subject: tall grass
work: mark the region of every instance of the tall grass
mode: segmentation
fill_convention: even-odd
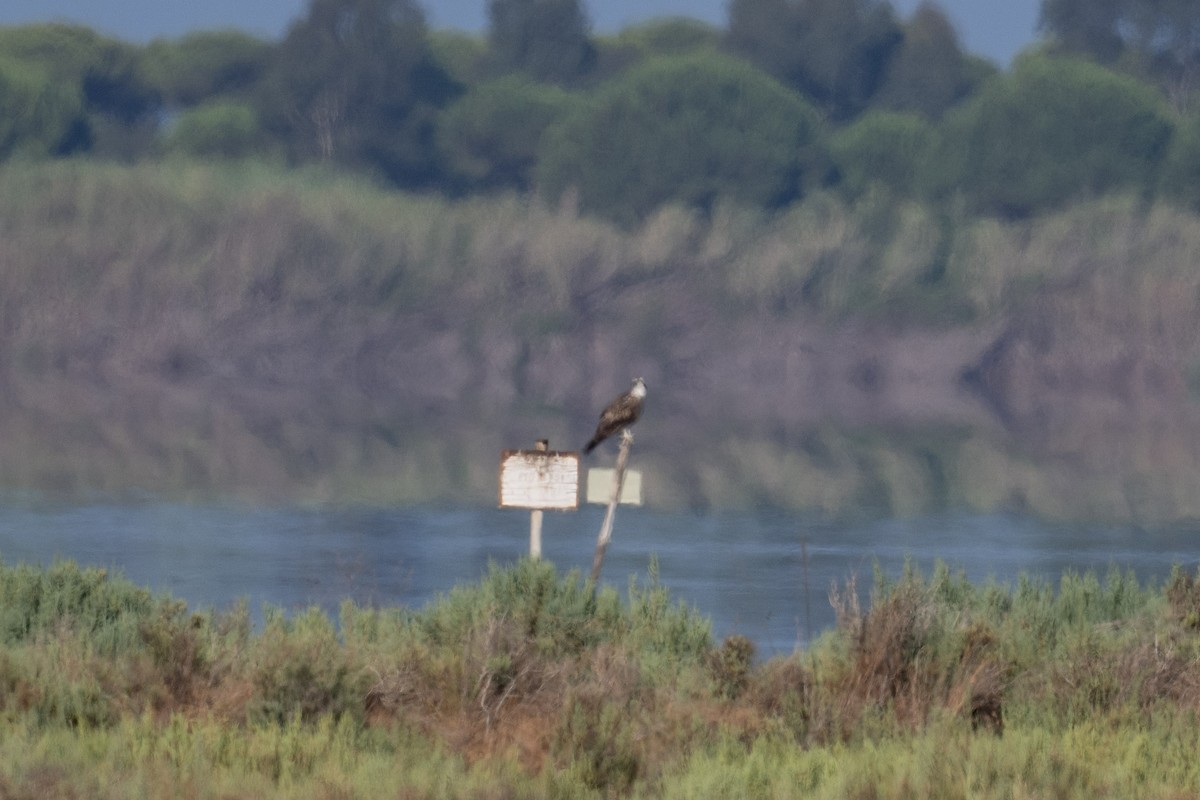
[[[381,324],[403,312],[432,309],[453,319],[523,318],[529,323],[594,310],[597,302],[629,301],[633,286],[658,293],[664,279],[673,291],[727,312],[836,317],[893,314],[930,323],[992,317],[1043,287],[1060,285],[1096,271],[1137,281],[1147,302],[1162,280],[1192,280],[1184,265],[1199,241],[1189,216],[1162,207],[1149,212],[1111,200],[1034,222],[1008,224],[954,217],[875,193],[852,206],[824,194],[776,215],[722,205],[707,220],[682,209],[665,207],[631,233],[517,196],[451,201],[399,194],[319,170],[283,172],[260,165],[219,166],[179,163],[125,167],[86,162],[7,165],[0,173],[0,235],[5,325],[29,366],[56,363],[77,349],[114,359],[169,358],[172,345],[212,368],[234,356],[220,347],[251,331],[258,347],[271,348],[271,323],[309,326],[326,322],[338,303],[352,303],[363,323]],[[205,346],[200,336],[219,334],[233,324],[231,335]]]
[[[1192,403],[1200,354],[1200,285],[1191,264],[1200,250],[1200,227],[1188,213],[1114,197],[1023,222],[980,218],[869,192],[853,204],[820,192],[776,214],[719,204],[709,215],[667,206],[629,231],[524,196],[456,200],[401,194],[326,172],[175,162],[133,166],[65,161],[0,168],[0,397],[0,486],[65,493],[149,491],[190,500],[235,495],[296,503],[492,502],[495,451],[542,435],[569,447],[632,368],[644,372],[656,388],[656,432],[642,451],[656,478],[648,499],[659,506],[772,504],[842,514],[867,509],[910,515],[958,504],[981,510],[1024,507],[1049,517],[1099,516],[1153,523],[1197,516],[1200,424]],[[947,401],[972,366],[990,405],[968,410]],[[988,409],[1024,437],[1015,442],[986,427]],[[955,422],[931,436],[943,409],[928,402],[935,392]]]
[[[272,610],[255,632],[244,609],[198,613],[101,572],[62,562],[47,570],[0,566],[5,616],[0,673],[0,790],[12,797],[305,797],[796,796],[832,797],[1187,796],[1200,791],[1194,752],[1200,741],[1200,631],[1195,623],[1199,578],[1178,570],[1165,587],[1142,586],[1128,573],[1066,574],[1055,584],[1024,577],[1012,585],[973,585],[939,565],[928,578],[910,568],[898,576],[877,575],[867,605],[853,584],[832,594],[839,622],[807,651],[760,662],[744,637],[713,643],[707,622],[656,585],[595,592],[574,573],[560,576],[546,563],[523,561],[510,567],[493,566],[478,584],[458,587],[423,609],[365,609],[346,603],[337,624],[315,609],[288,617]]]
[[[114,329],[166,312],[160,301],[211,301],[210,315],[260,309],[304,310],[313,303],[340,299],[393,310],[447,302],[447,291],[472,314],[542,309],[544,313],[578,311],[592,293],[667,277],[726,310],[836,316],[901,313],[916,321],[945,322],[949,300],[972,319],[994,317],[1047,288],[1114,279],[1136,288],[1136,304],[1111,307],[1140,316],[1161,316],[1156,287],[1195,283],[1194,271],[1187,269],[1200,247],[1200,232],[1192,215],[1162,205],[1146,210],[1131,199],[1111,198],[1022,223],[963,217],[873,192],[853,206],[824,194],[775,215],[722,204],[707,219],[684,209],[666,206],[630,233],[527,198],[506,196],[459,201],[400,194],[321,170],[281,171],[262,165],[217,166],[173,162],[130,167],[71,161],[42,164],[9,164],[0,173],[0,248],[5,262],[6,327],[51,332],[39,318],[54,303],[90,301],[79,324],[97,325],[100,311],[116,315]],[[943,306],[920,307],[921,291]],[[24,300],[40,300],[38,307],[21,310]]]

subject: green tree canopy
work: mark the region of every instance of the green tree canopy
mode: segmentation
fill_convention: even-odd
[[[0,28],[0,56],[37,66],[53,79],[80,87],[89,112],[109,115],[125,122],[134,121],[157,107],[157,95],[144,79],[140,67],[138,50],[132,45],[102,36],[84,26],[60,24],[41,24],[11,28]]]
[[[562,83],[574,81],[591,66],[595,51],[589,37],[589,24],[580,0],[488,0],[489,41],[493,57],[500,69],[521,71],[538,80]]]
[[[1122,34],[1117,28],[1127,0],[1042,0],[1039,23],[1041,29],[1057,39],[1068,51],[1088,55],[1104,63],[1112,63],[1118,58],[1123,48]]]
[[[295,159],[333,160],[349,167],[370,169],[403,186],[425,185],[440,177],[435,141],[435,112],[457,94],[458,87],[432,57],[427,43],[424,16],[413,0],[312,0],[307,15],[291,26],[272,63],[259,100],[265,124],[284,140]]]
[[[959,45],[957,33],[943,12],[932,3],[922,2],[904,27],[903,40],[887,67],[882,86],[871,102],[873,107],[897,111],[915,111],[933,120],[968,95],[982,76],[975,63],[964,54]]]
[[[255,109],[244,103],[217,100],[198,105],[183,111],[174,123],[165,143],[168,152],[184,154],[197,157],[243,158],[252,154],[261,148],[264,139]]]
[[[1195,90],[1196,79],[1200,76],[1200,4],[1195,0],[1043,0],[1039,25],[1067,52],[1085,55],[1107,65],[1116,65],[1156,79],[1182,104]]]
[[[677,56],[698,51],[716,52],[721,48],[724,34],[720,28],[701,21],[683,17],[663,17],[626,27],[614,35],[596,38],[597,52],[595,66],[589,74],[589,81],[594,85],[607,81],[645,60],[660,56]]]
[[[865,114],[853,123],[840,130],[832,137],[831,149],[842,187],[852,196],[860,195],[873,184],[880,184],[903,196],[921,196],[925,191],[931,156],[934,152],[935,128],[931,122],[918,114],[877,111],[873,111]]]
[[[177,40],[155,40],[148,45],[143,56],[144,71],[148,81],[156,88],[166,103],[176,106],[192,106],[220,96],[244,96],[262,76],[272,55],[273,45],[250,35],[235,31],[213,31],[189,34]]]
[[[1119,189],[1148,190],[1173,132],[1170,114],[1160,96],[1147,85],[1094,64],[1073,59],[1034,56],[1021,59],[1011,73],[992,79],[974,98],[947,116],[942,138],[944,145],[939,162],[945,170],[943,177],[949,186],[961,188],[984,210],[1023,216],[1080,197]]]
[[[479,85],[468,92],[442,113],[439,123],[439,139],[451,170],[474,187],[490,188],[505,187],[526,191],[532,186],[539,145],[544,131],[567,112],[574,102],[572,96],[561,89],[514,75]]]
[[[819,115],[806,101],[751,65],[729,57],[706,53],[649,60],[603,86],[590,101],[547,131],[538,172],[543,188],[554,196],[574,186],[584,207],[630,224],[664,202],[677,201],[705,209],[723,195],[756,205],[775,206],[796,197],[824,163],[825,153]]]
[[[52,79],[34,65],[0,57],[0,159],[16,155],[33,156],[48,156],[65,154],[77,140],[79,128],[86,124],[81,93],[78,87]]]
[[[456,82],[463,85],[469,85],[481,79],[488,67],[488,44],[483,37],[456,30],[429,30],[428,39],[429,45],[434,61]]]
[[[1195,112],[1181,122],[1172,140],[1170,148],[1162,169],[1162,190],[1165,196],[1175,202],[1194,211],[1200,212],[1200,114]]]
[[[728,41],[733,50],[785,83],[803,93],[835,119],[848,119],[862,110],[879,87],[902,34],[889,3],[878,0],[731,0],[729,7]]]
[[[142,75],[139,50],[131,45],[101,36],[87,27],[61,24],[40,24],[11,28],[0,28],[0,57],[11,62],[30,66],[57,84],[55,92],[62,91],[65,97],[78,92],[82,100],[85,117],[72,126],[69,142],[60,148],[68,151],[89,150],[97,153],[130,155],[143,138],[148,139],[154,124],[154,113],[159,107],[158,96]]]
[[[625,28],[612,39],[613,46],[627,48],[645,56],[677,55],[700,49],[715,49],[721,44],[722,30],[699,20],[682,17],[666,17],[651,20]]]

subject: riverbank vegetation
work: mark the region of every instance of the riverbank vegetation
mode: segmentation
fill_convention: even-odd
[[[1053,518],[1089,517],[1155,523],[1200,515],[1192,476],[1200,473],[1200,420],[1195,402],[1198,349],[1200,225],[1189,211],[1116,196],[1024,221],[941,211],[876,190],[852,202],[824,192],[776,213],[723,203],[709,216],[670,205],[631,229],[518,195],[455,200],[389,191],[335,172],[173,162],[126,166],[69,160],[6,165],[0,172],[0,372],[4,377],[0,482],[5,489],[73,496],[144,491],[179,499],[321,503],[492,502],[495,453],[542,437],[569,448],[594,427],[594,410],[636,369],[655,388],[637,456],[652,477],[649,500],[658,507],[769,505],[835,514],[920,514],[950,507],[1027,510]]]
[[[1144,585],[1115,568],[1105,576],[1066,574],[1055,584],[1025,577],[1010,585],[972,586],[940,565],[931,575],[876,576],[868,593],[851,582],[831,590],[838,626],[796,653],[759,661],[749,640],[736,635],[714,643],[707,621],[654,585],[593,591],[574,573],[560,576],[550,564],[524,561],[509,567],[493,566],[478,584],[458,587],[423,609],[343,607],[336,622],[320,611],[267,610],[255,627],[245,607],[198,611],[90,567],[0,567],[0,788],[11,797],[589,797],[805,796],[822,797],[1181,797],[1200,792],[1195,750],[1200,743],[1200,580],[1178,570],[1164,586]]]

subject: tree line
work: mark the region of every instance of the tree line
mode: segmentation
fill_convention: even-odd
[[[1006,71],[964,51],[946,14],[929,2],[902,20],[886,0],[732,0],[724,28],[681,17],[650,21],[609,36],[593,35],[581,0],[487,0],[489,27],[483,36],[429,29],[417,0],[313,0],[278,42],[234,31],[206,31],[136,46],[84,27],[58,24],[0,28],[0,159],[82,156],[127,160],[170,157],[272,160],[285,165],[321,164],[362,173],[397,188],[457,195],[515,190],[630,224],[665,202],[706,210],[723,198],[771,210],[823,189],[855,197],[872,190],[1009,217],[1030,216],[1097,193],[1126,192],[1200,208],[1200,117],[1193,108],[1200,55],[1200,0],[1043,0],[1040,42]]]

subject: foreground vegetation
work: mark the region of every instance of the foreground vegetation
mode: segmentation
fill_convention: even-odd
[[[244,607],[199,613],[99,571],[61,562],[46,570],[23,566],[0,567],[0,794],[6,797],[574,797],[585,796],[897,797],[1179,797],[1200,794],[1200,724],[1200,581],[1177,571],[1165,587],[1141,586],[1131,574],[1064,575],[1057,586],[1026,578],[1011,586],[973,586],[939,566],[932,575],[876,576],[869,606],[861,606],[853,584],[832,591],[839,624],[804,651],[758,663],[751,642],[738,635],[714,644],[707,621],[654,586],[592,592],[575,573],[561,577],[549,564],[524,561],[510,568],[493,567],[477,585],[458,587],[421,610],[344,607],[336,623],[317,609],[291,616],[269,609],[257,630]]]

